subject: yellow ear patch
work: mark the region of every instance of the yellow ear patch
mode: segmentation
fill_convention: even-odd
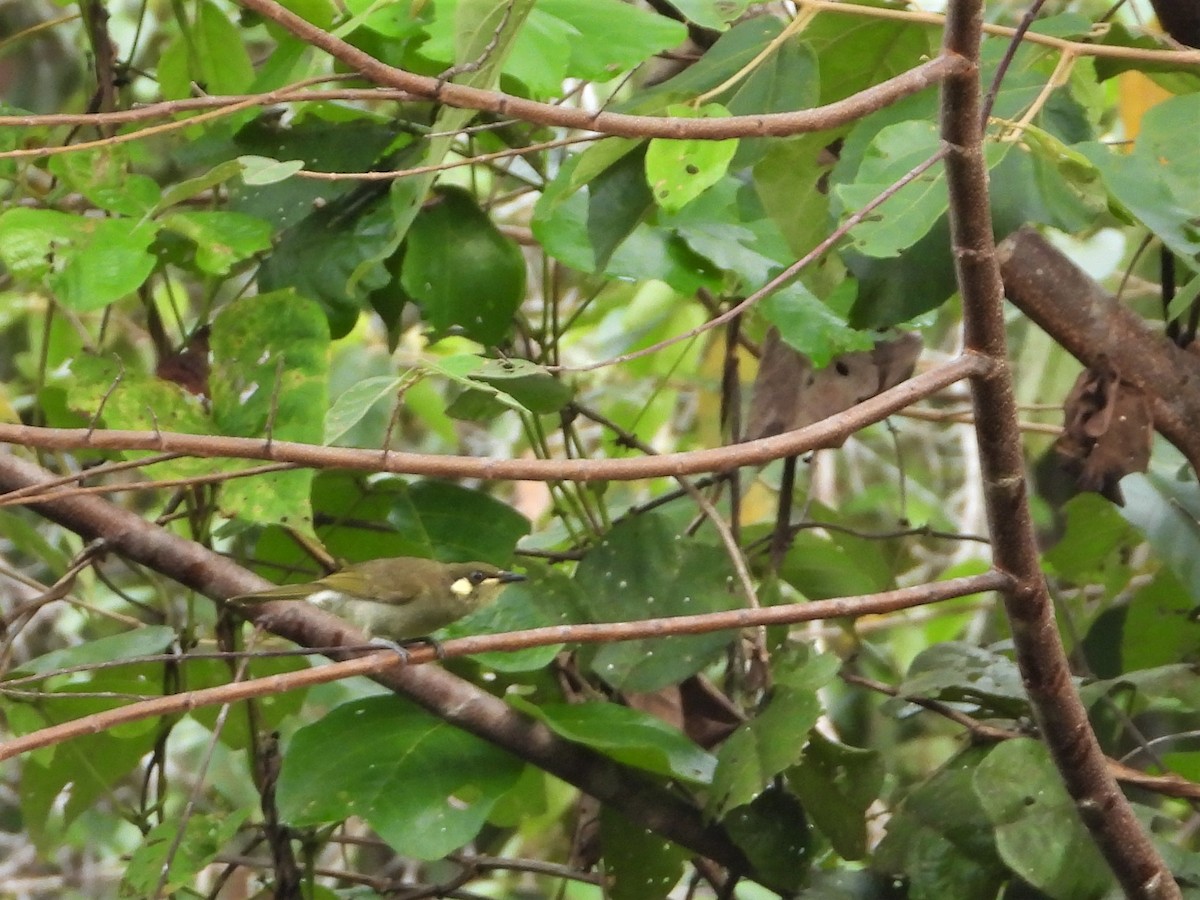
[[[460,597],[466,597],[472,594],[475,586],[473,585],[468,577],[460,577],[451,584],[450,588],[453,593]]]

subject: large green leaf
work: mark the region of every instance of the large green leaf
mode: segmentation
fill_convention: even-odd
[[[366,820],[393,849],[402,854],[428,860],[438,859],[476,837],[494,804],[518,782],[523,764],[506,752],[423,711],[396,696],[377,696],[339,706],[321,719],[298,730],[287,749],[278,781],[277,800],[281,816],[293,826],[324,825],[356,815]]]
[[[626,819],[606,804],[600,809],[600,836],[605,872],[609,879],[604,893],[613,900],[656,900],[667,897],[682,875],[684,863],[689,855],[687,851],[656,834],[651,830]]]
[[[1118,152],[1103,144],[1084,144],[1075,148],[1096,166],[1112,197],[1146,225],[1175,252],[1185,257],[1200,260],[1200,180],[1200,163],[1196,161],[1194,124],[1200,116],[1200,94],[1192,94],[1169,99],[1149,110],[1144,117],[1132,153]]]
[[[149,176],[133,171],[133,165],[126,147],[119,145],[91,153],[71,153],[54,156],[49,161],[49,169],[67,185],[81,193],[99,208],[130,217],[135,221],[147,215],[160,201],[162,194],[158,184]]]
[[[320,444],[323,438],[323,414],[328,405],[327,386],[329,334],[327,320],[316,304],[287,290],[244,299],[225,308],[214,321],[211,338],[213,367],[210,379],[214,418],[224,433],[241,436],[291,440]],[[232,516],[264,524],[278,522],[310,530],[312,517],[309,501],[312,471],[300,469],[237,479],[222,486],[221,505]]]
[[[67,307],[79,312],[98,310],[132,293],[144,283],[154,268],[155,259],[148,251],[157,230],[152,223],[125,220],[78,216],[47,209],[12,208],[0,215],[0,258],[13,276],[19,279],[43,284]]]
[[[217,275],[227,275],[233,265],[271,247],[271,228],[268,222],[241,213],[222,211],[185,211],[171,213],[160,220],[164,228],[183,235],[195,245],[195,263],[202,273]]]
[[[1073,802],[1067,794],[1043,744],[1031,739],[1004,741],[991,751],[974,773],[973,785],[981,806],[995,828],[996,847],[1003,861],[1025,880],[1053,898],[1100,897],[1112,883],[1112,875],[1079,818]]]
[[[566,739],[591,747],[625,764],[686,782],[706,784],[712,779],[717,760],[687,737],[658,718],[642,711],[611,703],[561,704],[543,704],[536,706],[514,698],[512,702],[524,711],[541,719],[555,732]]]
[[[732,809],[749,803],[762,793],[775,777],[800,760],[811,730],[821,715],[821,704],[816,693],[835,675],[840,664],[835,656],[819,655],[787,664],[776,664],[775,687],[765,707],[751,720],[739,728],[721,747],[707,807],[710,814],[719,818]]]
[[[173,816],[148,831],[138,848],[131,855],[125,867],[121,887],[122,897],[168,895],[187,888],[201,871],[213,862],[219,853],[231,843],[249,810],[203,814],[196,812],[183,821]]]
[[[991,822],[986,815],[974,787],[974,774],[988,751],[983,748],[971,748],[960,754],[909,793],[887,824],[887,833],[876,851],[875,865],[882,870],[907,880],[907,896],[916,900],[943,900],[950,897],[994,897],[1009,875],[997,852]]]
[[[1000,653],[958,642],[951,642],[932,646],[921,652],[913,661],[898,693],[900,697],[910,695],[958,703],[971,703],[980,711],[1017,718],[1028,713],[1028,700],[1021,675],[1012,659]]]
[[[128,371],[116,358],[80,355],[71,361],[69,377],[65,382],[69,406],[91,419],[97,417],[109,428],[151,432],[157,430],[201,435],[213,433],[212,424],[202,400],[173,382],[142,373]],[[235,468],[231,462],[191,458],[184,458],[157,464],[150,472],[154,477],[169,478],[192,477]],[[134,458],[151,454],[134,452],[129,455]]]
[[[877,751],[850,747],[830,740],[817,731],[812,731],[800,762],[787,772],[787,780],[803,803],[809,816],[843,859],[862,859],[868,848],[867,808],[878,799],[886,773],[883,756]]]
[[[1162,561],[1171,569],[1194,603],[1200,604],[1200,491],[1195,482],[1165,477],[1153,472],[1145,475],[1136,472],[1122,479],[1121,485],[1126,502],[1120,511],[1122,516],[1140,530]]]
[[[721,548],[676,536],[668,519],[658,514],[636,516],[614,527],[578,565],[575,578],[587,599],[586,603],[593,621],[634,621],[654,617],[712,612],[732,608],[739,599],[731,593],[732,576],[728,560]],[[616,688],[634,691],[651,691],[680,681],[702,669],[732,639],[729,633],[718,632],[711,634],[625,642],[601,647],[591,660],[591,670]]]
[[[454,327],[465,336],[489,346],[501,342],[511,327],[513,315],[524,297],[525,261],[517,245],[501,233],[466,191],[455,188],[443,188],[435,200],[419,214],[411,227],[400,278],[406,291],[421,306],[424,316],[436,333],[444,334]]]
[[[725,816],[723,824],[730,836],[745,854],[758,877],[787,896],[807,882],[812,861],[812,834],[803,808],[797,798],[779,787],[772,786],[749,803],[732,810]]]

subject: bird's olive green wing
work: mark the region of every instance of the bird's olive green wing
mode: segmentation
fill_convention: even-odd
[[[319,585],[310,583],[283,585],[251,593],[228,598],[227,602],[233,604],[246,604],[278,600],[303,600],[316,590],[320,590]]]

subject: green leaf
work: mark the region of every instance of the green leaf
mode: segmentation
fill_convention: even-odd
[[[167,896],[190,886],[197,875],[233,840],[246,817],[248,810],[229,810],[219,813],[203,814],[195,812],[184,821],[174,817],[162,822],[150,830],[128,860],[120,887],[120,896],[131,898],[159,895]]]
[[[167,626],[147,626],[118,634],[92,639],[78,645],[50,652],[29,660],[10,670],[13,675],[46,673],[56,670],[164,653],[171,647],[177,636],[176,628]]]
[[[316,304],[287,290],[249,297],[226,307],[214,320],[211,337],[213,365],[210,381],[214,418],[224,434],[317,443],[323,439],[323,415],[328,406],[327,385],[329,334],[326,319]],[[219,501],[230,516],[257,523],[285,522],[303,530],[311,529],[312,516],[309,500],[312,471],[292,470],[233,480],[223,485]]]
[[[1173,572],[1194,602],[1200,603],[1200,488],[1194,483],[1151,474],[1134,473],[1122,479],[1121,486],[1127,504],[1119,512],[1141,532],[1159,557]]]
[[[879,752],[851,747],[832,741],[817,731],[812,731],[799,764],[787,771],[788,784],[794,789],[814,823],[829,840],[837,854],[847,860],[863,859],[868,845],[867,808],[878,798],[886,773],[885,761]]]
[[[824,368],[836,355],[855,350],[869,350],[874,346],[875,338],[871,333],[852,328],[826,304],[822,302],[798,282],[794,282],[768,296],[760,306],[765,320],[779,329],[780,335],[789,346],[809,357],[815,368]]]
[[[683,24],[620,0],[538,0],[525,29],[526,33],[535,33],[549,24],[546,20],[555,19],[567,26],[569,56],[566,68],[560,76],[602,82],[610,80],[661,52],[671,49],[687,39],[687,31]],[[513,60],[515,64],[525,36],[518,39]],[[513,73],[520,77],[520,71],[514,69]]]
[[[517,540],[530,532],[530,521],[509,506],[481,491],[440,481],[427,480],[415,482],[409,489],[410,506],[396,506],[388,517],[390,523],[400,531],[419,527],[443,560],[452,561],[481,560],[503,565],[510,560]]]
[[[799,761],[811,730],[821,715],[821,704],[816,692],[833,678],[840,664],[833,655],[819,655],[806,660],[790,661],[778,668],[775,688],[762,711],[732,734],[719,751],[717,768],[707,806],[708,813],[720,819],[730,810],[752,802],[776,776]]]
[[[1065,525],[1061,539],[1043,555],[1055,574],[1076,584],[1105,584],[1111,591],[1127,584],[1131,572],[1129,557],[1137,541],[1137,532],[1112,503],[1095,493],[1084,493],[1072,498],[1064,505]]]
[[[783,790],[771,786],[752,802],[731,811],[724,817],[723,823],[728,833],[749,859],[753,870],[764,883],[789,894],[798,889],[807,881],[812,860],[812,838],[804,809],[795,797]]]
[[[393,696],[377,696],[339,706],[316,722],[297,731],[285,754],[276,792],[281,816],[295,827],[336,823],[352,815],[364,818],[397,853],[427,860],[438,859],[476,837],[494,804],[518,782],[523,764],[506,752]]]
[[[228,160],[215,166],[203,174],[189,179],[185,179],[164,187],[157,205],[160,211],[184,202],[234,178],[243,172],[243,164],[238,160]]]
[[[165,431],[202,435],[212,433],[212,426],[202,399],[190,393],[175,383],[137,372],[128,371],[114,359],[95,357],[81,354],[71,361],[68,379],[65,383],[69,406],[91,419],[99,413],[100,420],[111,429],[143,431]],[[154,478],[188,478],[233,468],[231,464],[211,460],[183,458],[156,464],[153,470]],[[148,452],[130,452],[130,459],[153,454]]]
[[[569,159],[544,190],[535,207],[532,230],[547,253],[574,268],[591,273],[604,271],[616,249],[626,240],[652,207],[653,199],[646,182],[644,163],[645,150],[634,141],[615,139],[602,142]]]
[[[1194,123],[1200,115],[1200,94],[1172,97],[1152,108],[1144,116],[1132,153],[1119,152],[1099,143],[1084,144],[1075,148],[1096,166],[1112,197],[1139,219],[1179,255],[1193,260],[1200,256],[1200,184],[1200,165],[1196,160]]]
[[[371,264],[364,273],[359,270],[364,261],[378,257],[383,248],[391,245],[392,210],[386,196],[352,195],[320,208],[286,231],[259,271],[260,290],[268,291],[289,288],[320,303],[329,320],[328,327],[332,337],[339,338],[349,332],[363,307],[368,304],[370,293],[386,285],[392,277],[383,264]]]
[[[488,359],[470,374],[470,379],[498,388],[510,396],[525,409],[538,414],[548,414],[558,412],[572,400],[573,390],[561,380],[534,363],[521,359]]]
[[[333,445],[363,419],[376,404],[389,397],[395,397],[398,389],[402,383],[402,379],[390,376],[374,376],[358,381],[337,397],[325,417],[324,441],[328,445]]]
[[[422,34],[430,22],[433,4],[417,2],[394,2],[380,3],[376,0],[347,0],[345,5],[362,26],[390,39],[401,40]],[[359,24],[344,23],[338,26],[338,34],[345,37]]]
[[[535,705],[515,698],[509,699],[515,706],[545,722],[555,733],[568,740],[585,745],[627,765],[695,784],[706,784],[711,781],[717,760],[680,732],[648,713],[612,703],[554,704]]]
[[[826,104],[844,99],[857,92],[908,70],[926,59],[936,50],[931,29],[922,24],[863,18],[857,19],[851,28],[841,15],[817,16],[801,33],[801,38],[813,48],[819,60],[821,93],[819,103]],[[890,3],[868,0],[867,7],[893,8]]]
[[[1018,718],[1028,714],[1028,699],[1019,670],[1010,658],[999,653],[957,642],[929,646],[914,659],[898,691],[898,696],[917,696],[957,703],[973,704],[977,709],[972,714],[989,714]]]
[[[64,305],[80,313],[98,310],[132,293],[145,282],[155,265],[155,259],[147,251],[154,238],[155,228],[151,223],[133,224],[127,220],[76,216],[45,209],[12,208],[0,215],[0,258],[15,278],[43,282]]]
[[[738,148],[738,140],[672,140],[657,138],[650,141],[645,160],[647,182],[658,205],[668,212],[677,212],[723,178]],[[677,118],[712,118],[729,116],[729,111],[719,104],[709,103],[698,109],[684,105],[675,105],[668,108],[668,114]]]
[[[208,0],[201,0],[191,37],[195,53],[193,61],[199,68],[191,73],[204,91],[214,94],[243,94],[253,83],[254,72],[242,34],[216,5]]]
[[[574,577],[588,598],[588,608],[593,621],[632,621],[661,616],[706,613],[733,608],[739,599],[730,593],[731,573],[727,557],[720,548],[677,536],[666,518],[655,513],[635,517],[615,526],[581,561]],[[732,640],[730,633],[717,632],[712,634],[626,642],[600,647],[591,661],[591,669],[613,687],[633,691],[652,691],[680,681],[704,667]]]
[[[120,145],[89,153],[69,153],[50,157],[49,170],[71,188],[81,193],[97,207],[136,219],[146,216],[161,200],[160,188],[152,178],[134,171],[127,150]]]
[[[656,900],[667,897],[682,876],[684,863],[690,856],[689,852],[652,831],[628,820],[605,804],[600,808],[600,838],[607,881],[605,895],[613,900]]]
[[[754,0],[677,0],[672,4],[690,21],[705,28],[720,29],[742,17],[748,7],[752,4]]]
[[[1122,630],[1121,659],[1124,670],[1141,670],[1197,658],[1200,653],[1200,622],[1196,622],[1196,611],[1200,604],[1183,586],[1169,569],[1163,569],[1156,573],[1151,581],[1137,590],[1127,608]]]
[[[1111,873],[1079,818],[1073,802],[1067,794],[1043,744],[1030,738],[1002,742],[991,751],[974,773],[973,784],[980,804],[995,828],[996,847],[1002,859],[1022,878],[1053,898],[1099,897],[1113,884]]]
[[[949,204],[940,164],[928,170],[896,193],[853,230],[853,246],[866,255],[878,257],[894,256],[920,239],[946,212]],[[837,185],[834,192],[847,212],[856,212],[873,200],[892,184],[937,151],[940,141],[936,125],[932,122],[910,121],[883,128],[871,144],[853,183]]]
[[[985,814],[974,786],[973,776],[988,751],[984,748],[970,748],[957,756],[909,793],[887,824],[887,833],[875,853],[875,867],[907,881],[908,897],[918,900],[938,900],[951,897],[994,897],[1011,875],[997,853],[991,823]]]
[[[160,221],[163,227],[182,235],[196,245],[196,264],[201,272],[218,276],[227,275],[235,264],[271,247],[271,226],[267,222],[241,213],[221,211],[187,211],[168,214]]]
[[[512,317],[524,296],[526,262],[516,244],[499,232],[468,192],[455,188],[440,189],[437,200],[419,214],[410,230],[401,275],[403,286],[422,308],[423,314],[436,333],[444,334],[456,326],[464,336],[488,346],[500,343],[511,329]]]
[[[283,161],[261,156],[245,155],[238,157],[243,183],[248,186],[264,186],[284,181],[305,167],[304,160],[295,159]]]
[[[480,560],[502,566],[510,564],[516,542],[531,529],[529,521],[507,505],[480,491],[438,481],[420,481],[411,485],[396,477],[367,478],[358,472],[323,472],[313,482],[312,507],[318,519],[328,523],[318,529],[322,543],[334,558],[350,563],[396,556],[419,556],[451,561]],[[264,565],[259,572],[275,582],[300,580],[315,569],[310,558],[298,549],[294,541],[271,528],[261,535],[254,554]]]

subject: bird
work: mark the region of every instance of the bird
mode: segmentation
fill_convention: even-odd
[[[508,584],[526,580],[525,576],[482,562],[447,563],[418,557],[396,557],[378,559],[354,564],[309,583],[285,585],[232,597],[226,601],[237,609],[268,601],[305,601],[333,614],[364,632],[377,643],[397,649],[400,642],[427,638],[429,634],[495,601]]]

